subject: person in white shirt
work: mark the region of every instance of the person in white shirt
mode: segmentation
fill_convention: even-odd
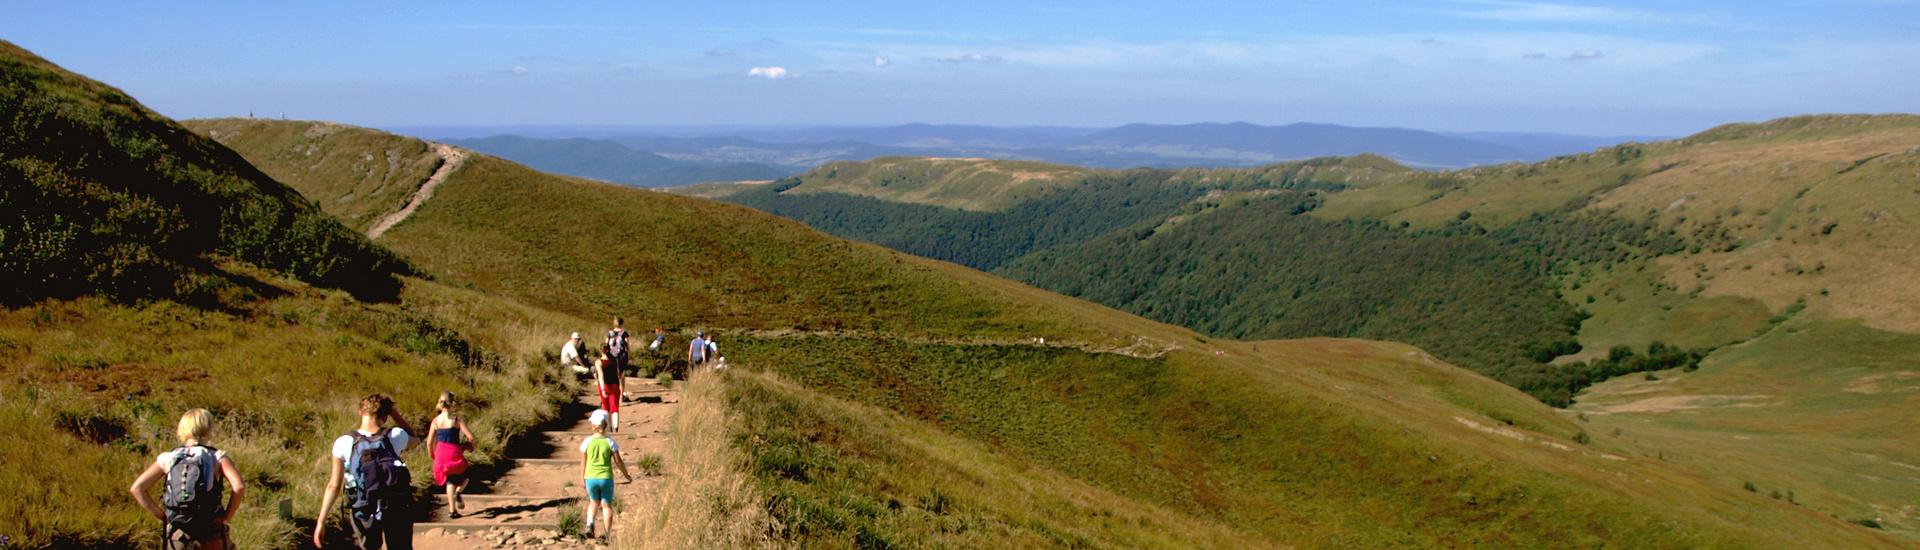
[[[579,375],[588,375],[591,371],[585,362],[584,353],[584,345],[578,332],[573,332],[569,341],[564,344],[560,354],[560,364]]]
[[[325,534],[327,522],[343,484],[355,484],[353,477],[357,472],[347,471],[349,461],[363,468],[369,463],[389,466],[389,473],[404,473],[407,468],[397,457],[419,443],[412,433],[413,429],[391,398],[381,394],[372,394],[362,400],[359,407],[360,427],[355,431],[337,438],[331,447],[331,466],[326,489],[322,496],[313,537],[314,547],[325,548]],[[378,550],[384,546],[398,550],[410,550],[412,546],[413,517],[410,510],[411,499],[410,488],[398,487],[393,490],[380,492],[373,507],[361,507],[350,498],[350,504],[355,504],[349,514],[356,547],[368,550]],[[357,445],[366,448],[363,442],[385,446],[385,450],[374,456],[353,457]],[[384,426],[390,420],[396,425],[390,429]]]
[[[183,414],[178,424],[177,435],[182,444],[181,448],[161,453],[156,461],[141,473],[129,490],[138,505],[165,525],[165,544],[173,548],[192,550],[224,549],[231,546],[227,536],[228,524],[238,511],[246,491],[243,478],[226,452],[207,446],[212,433],[212,416],[204,409],[192,409]],[[169,512],[153,502],[148,493],[153,484],[171,476],[175,465],[182,460],[204,460],[211,457],[212,463],[202,462],[208,474],[217,466],[217,476],[231,492],[231,498],[223,508],[218,501],[220,483],[207,484],[215,501],[202,508],[210,516],[190,518],[179,516],[169,517]]]

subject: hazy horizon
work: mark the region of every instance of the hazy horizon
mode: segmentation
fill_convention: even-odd
[[[1920,5],[1905,1],[1861,0],[1821,4],[1706,2],[1553,3],[1500,0],[1456,0],[1353,6],[1302,3],[1206,2],[1176,6],[1128,2],[1090,8],[989,3],[949,9],[903,10],[892,4],[681,6],[460,4],[424,5],[351,4],[256,6],[236,2],[102,6],[91,2],[21,4],[0,25],[0,36],[81,73],[113,83],[163,114],[181,118],[254,115],[329,120],[374,127],[568,125],[699,126],[882,126],[908,123],[1078,127],[1244,121],[1265,125],[1305,122],[1457,132],[1529,132],[1583,135],[1685,135],[1725,123],[1818,113],[1920,112],[1920,37]]]

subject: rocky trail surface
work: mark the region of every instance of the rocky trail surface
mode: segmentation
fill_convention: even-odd
[[[558,548],[597,548],[605,546],[605,527],[596,525],[600,537],[585,540],[576,533],[562,533],[561,520],[563,513],[585,514],[579,445],[593,431],[586,417],[599,406],[591,386],[575,402],[565,405],[555,419],[522,436],[508,446],[509,459],[488,469],[476,466],[464,499],[463,517],[454,519],[443,492],[436,494],[429,516],[415,525],[415,547],[428,550],[517,547]],[[635,482],[626,484],[616,473],[616,506],[624,505],[653,490],[664,478],[644,475],[638,467],[639,457],[649,453],[665,456],[670,436],[668,428],[678,400],[676,391],[646,379],[626,378],[619,430],[612,434]],[[671,475],[672,465],[664,466],[664,475]]]

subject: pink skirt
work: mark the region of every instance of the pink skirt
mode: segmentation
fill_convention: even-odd
[[[468,464],[464,457],[464,450],[460,445],[443,442],[434,442],[434,455],[433,474],[436,485],[446,485],[448,476],[459,476],[467,472]]]

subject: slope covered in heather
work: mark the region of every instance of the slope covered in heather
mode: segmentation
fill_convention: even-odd
[[[1643,546],[1743,546],[1796,541],[1856,545],[1891,544],[1870,531],[1643,458],[1619,455],[1609,435],[1594,433],[1513,390],[1403,345],[1351,340],[1225,342],[955,266],[832,238],[789,221],[730,205],[553,176],[477,154],[412,216],[380,239],[416,263],[474,288],[585,317],[621,312],[642,323],[717,331],[741,373],[699,381],[723,385],[728,463],[738,464],[760,498],[714,505],[752,507],[779,521],[769,532],[780,541],[842,545],[919,543],[1099,545],[1448,544],[1546,545],[1575,541]],[[275,162],[285,144],[225,141],[274,175],[295,167]],[[568,217],[550,216],[543,205],[556,201],[589,206]],[[1112,518],[1155,518],[1155,530]],[[1048,483],[1007,483],[1003,473]]]

